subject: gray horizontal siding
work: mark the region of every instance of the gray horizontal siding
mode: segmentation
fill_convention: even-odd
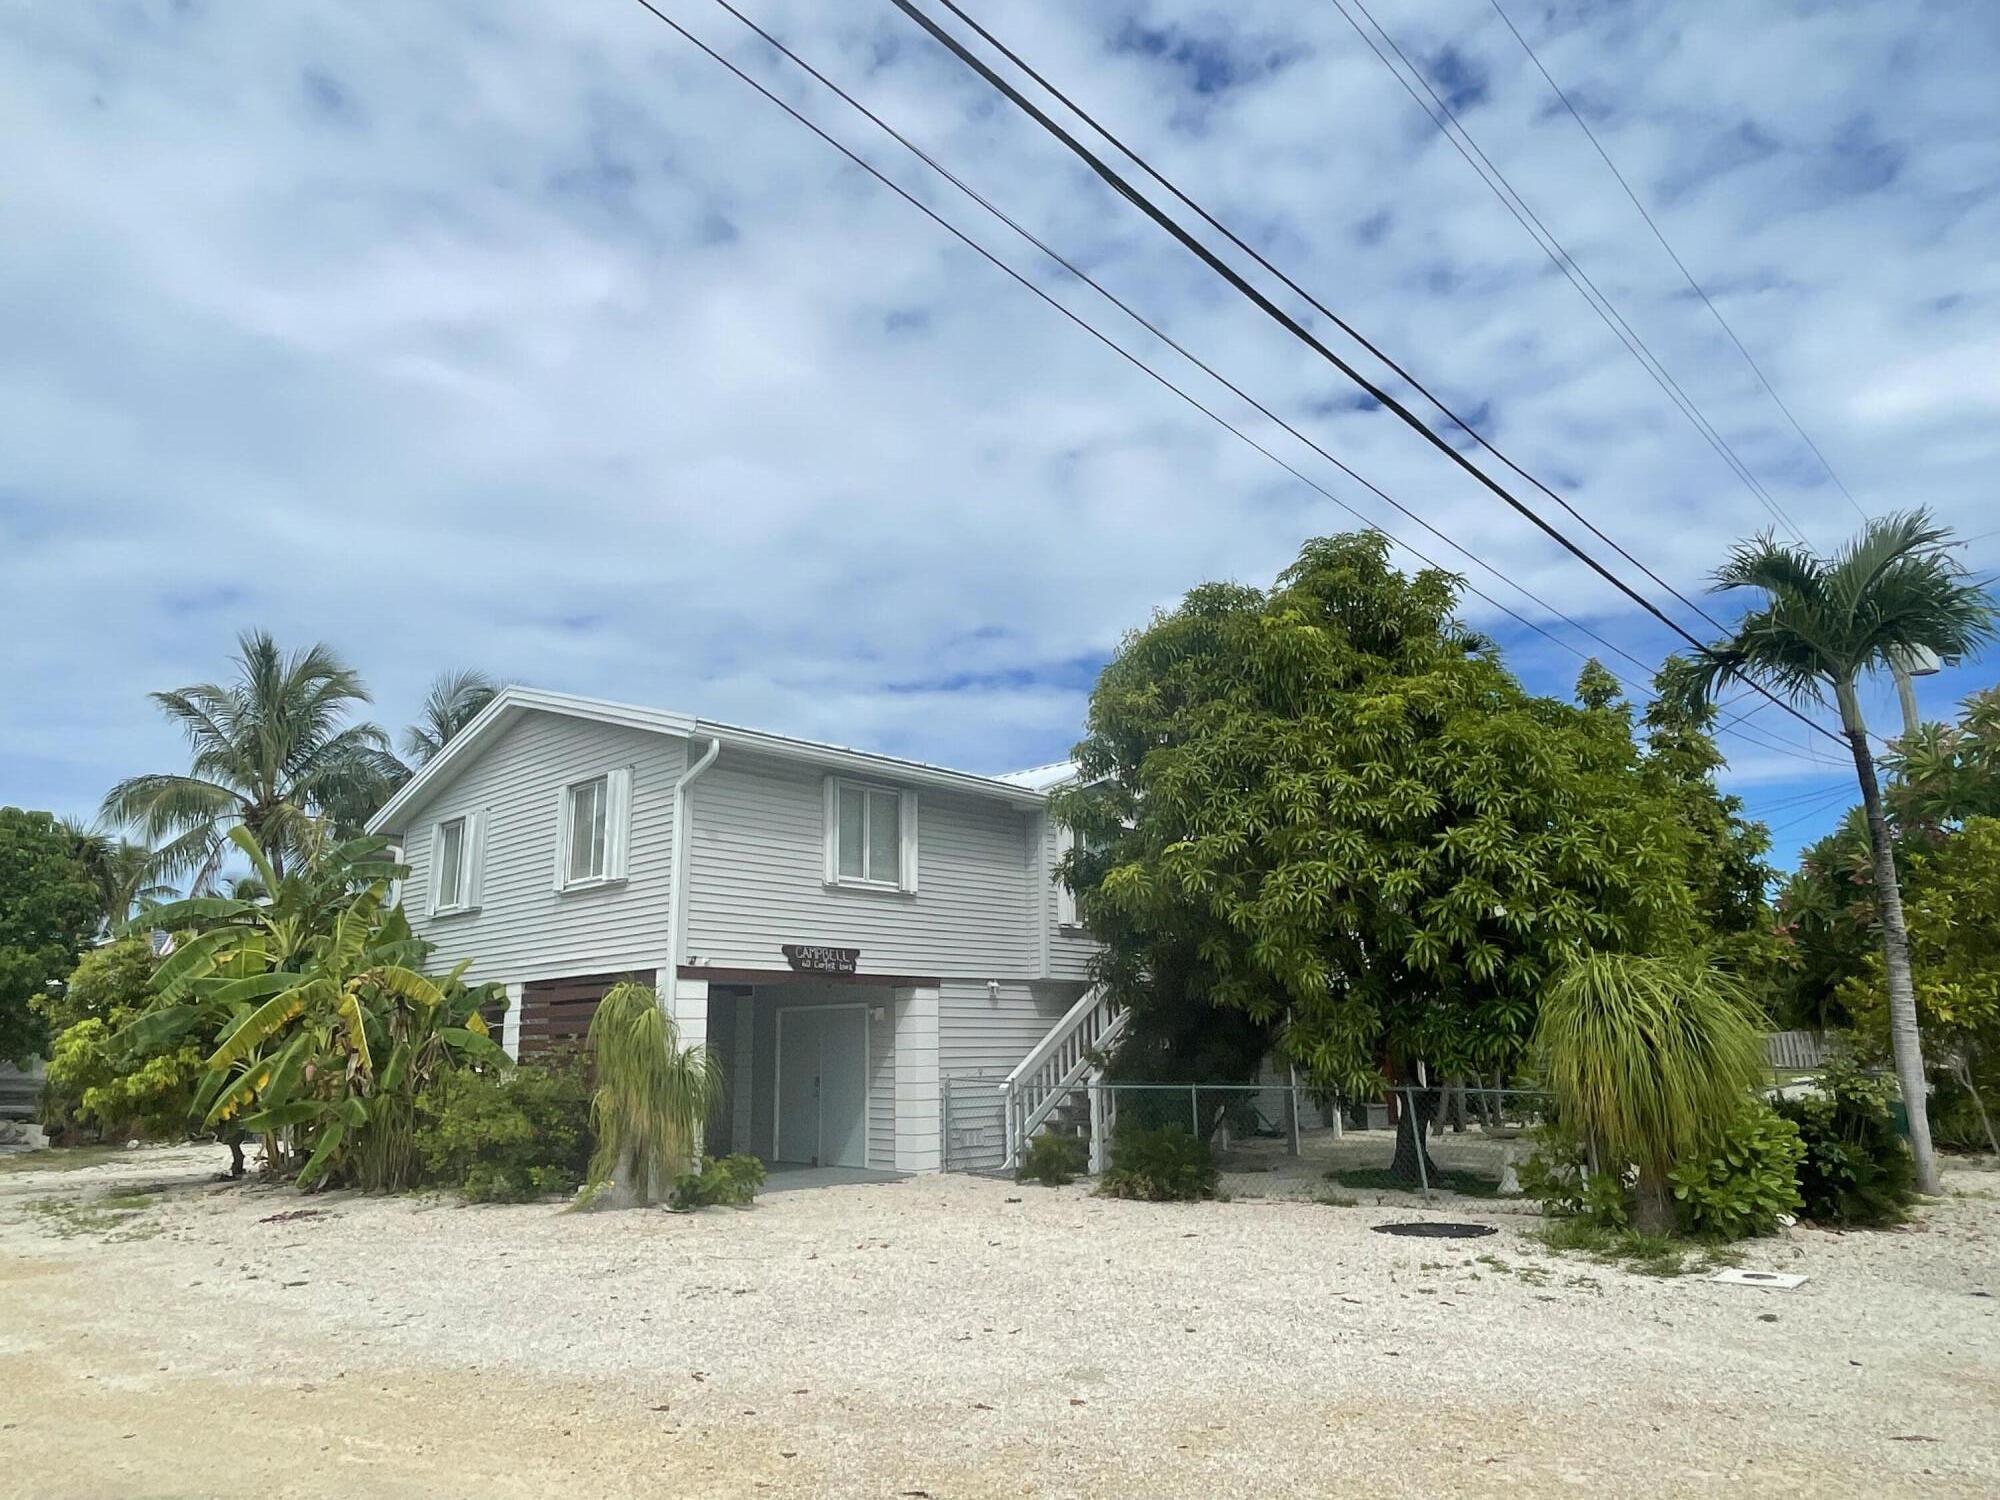
[[[998,1078],[1012,1069],[1076,1001],[1086,987],[1081,982],[1002,982],[996,999],[984,983],[946,980],[941,987],[939,1028],[940,1072],[946,1075],[984,1073]]]
[[[655,967],[665,956],[669,913],[673,783],[685,767],[685,742],[678,738],[556,715],[530,712],[506,730],[414,815],[400,838],[411,873],[404,890],[404,905],[418,934],[436,944],[439,968],[470,957],[470,981],[509,981]],[[620,767],[632,768],[628,878],[620,885],[563,894],[553,889],[558,791],[564,784]],[[485,814],[482,905],[475,914],[430,916],[432,829],[441,821],[475,811]]]
[[[842,889],[824,883],[822,776],[817,769],[727,752],[693,785],[689,796],[692,842],[687,915],[689,960],[725,967],[783,969],[782,944],[808,942],[860,948],[863,972],[906,975],[1026,976],[1040,964],[1026,888],[1029,819],[1004,802],[930,789],[919,791],[918,890],[913,894]]]

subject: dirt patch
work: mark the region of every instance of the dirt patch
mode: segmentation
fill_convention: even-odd
[[[1549,1254],[1503,1214],[1496,1234],[1467,1246],[1393,1240],[1366,1231],[1408,1212],[1284,1203],[1141,1205],[982,1180],[937,1177],[775,1194],[747,1213],[565,1215],[547,1206],[470,1208],[436,1199],[368,1200],[216,1185],[207,1153],[178,1152],[0,1190],[0,1425],[9,1458],[0,1491],[37,1495],[933,1495],[1507,1494],[1984,1495],[1999,1489],[2000,1298],[1991,1298],[1996,1199],[1957,1197],[1927,1211],[1918,1229],[1882,1235],[1794,1234],[1753,1245],[1745,1263],[1811,1276],[1796,1293],[1653,1280]],[[137,1213],[148,1237],[56,1233],[30,1203],[68,1192],[86,1215],[140,1184],[156,1189]]]

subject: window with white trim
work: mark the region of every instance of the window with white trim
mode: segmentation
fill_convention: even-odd
[[[828,776],[825,783],[826,807],[826,879],[828,883],[913,892],[917,889],[917,803],[916,794]]]
[[[1083,925],[1080,913],[1077,895],[1058,869],[1054,876],[1057,894],[1057,920],[1059,927],[1076,928]],[[1080,846],[1087,853],[1100,852],[1105,846],[1104,840],[1094,835],[1083,836],[1080,841],[1077,831],[1067,825],[1057,824],[1055,857],[1059,867],[1061,859]]]
[[[434,914],[472,911],[479,905],[481,818],[475,812],[438,822],[433,828],[431,907]]]
[[[622,768],[564,786],[558,798],[558,844],[555,879],[559,890],[625,879],[630,772]]]

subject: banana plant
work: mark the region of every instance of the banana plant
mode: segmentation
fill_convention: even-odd
[[[214,1038],[194,1106],[204,1126],[225,1137],[263,1136],[267,1163],[298,1162],[302,1187],[341,1179],[371,1190],[405,1186],[410,1169],[415,1099],[451,1068],[477,1062],[506,1064],[478,1012],[491,990],[462,984],[463,963],[441,980],[423,974],[430,946],[414,936],[401,910],[388,904],[389,883],[404,873],[377,839],[331,845],[306,864],[278,876],[252,833],[238,826],[228,834],[271,894],[259,900],[195,897],[148,913],[149,923],[175,931],[174,947],[155,972],[153,1003],[125,1034],[134,1049],[170,1043],[192,1033]]]

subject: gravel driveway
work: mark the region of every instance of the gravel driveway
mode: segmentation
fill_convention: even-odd
[[[183,1147],[56,1173],[0,1163],[0,1494],[35,1496],[812,1496],[1662,1495],[1992,1495],[2000,1491],[2000,1173],[1956,1171],[1952,1194],[1907,1231],[1843,1236],[1803,1230],[1749,1247],[1746,1265],[1809,1274],[1796,1293],[1639,1277],[1540,1251],[1519,1214],[1493,1215],[1498,1234],[1473,1242],[1399,1240],[1367,1231],[1403,1211],[1273,1201],[1160,1207],[956,1176],[774,1193],[749,1211],[569,1215],[547,1206],[473,1208],[438,1199],[373,1200],[214,1184],[220,1152]]]

